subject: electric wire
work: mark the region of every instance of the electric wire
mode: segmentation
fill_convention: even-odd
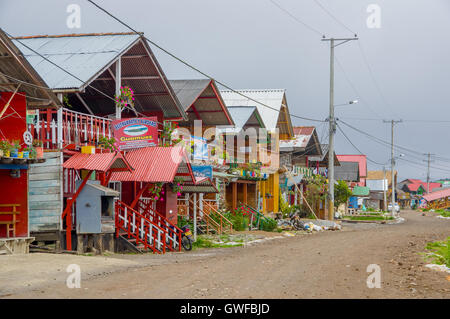
[[[185,65],[195,71],[209,79],[214,81],[218,84],[227,89],[247,99],[260,105],[273,110],[279,113],[282,111],[278,109],[256,100],[232,88],[228,85],[221,81],[217,80],[208,74],[204,72],[172,53],[155,42],[137,31],[129,25],[121,20],[111,13],[91,0],[86,0],[115,20],[136,34],[140,35],[147,41],[154,46],[174,59]],[[316,122],[325,122],[325,120],[314,119],[297,115],[290,113],[291,117],[299,118],[299,119]]]

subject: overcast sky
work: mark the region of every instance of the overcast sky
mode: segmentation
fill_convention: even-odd
[[[328,116],[329,90],[329,44],[321,41],[322,33],[329,37],[350,37],[354,35],[321,9],[314,0],[273,0],[292,15],[320,32],[315,33],[267,0],[112,0],[104,1],[96,0],[99,4],[165,48],[209,74],[236,89],[285,88],[291,114],[324,120]],[[317,0],[349,29],[358,34],[359,43],[352,41],[336,48],[335,101],[338,105],[358,98],[358,104],[336,108],[336,117],[385,141],[390,141],[390,125],[383,123],[382,119],[404,119],[403,123],[395,125],[396,144],[421,153],[432,153],[449,160],[432,162],[431,175],[433,179],[450,177],[450,150],[449,146],[450,112],[448,108],[450,97],[450,45],[447,40],[450,29],[450,0]],[[0,0],[0,27],[15,36],[24,35],[130,31],[86,1],[44,0],[36,1],[14,0]],[[372,160],[386,164],[390,158],[390,148],[379,144],[342,124],[342,129],[357,147]],[[425,156],[403,151],[405,160],[416,162],[397,161],[400,178],[426,178]],[[196,78],[202,77],[165,54],[152,47],[169,79]],[[81,29],[69,29],[66,23],[68,15],[66,9],[69,4],[79,4],[81,8]],[[377,4],[381,10],[381,28],[369,28],[367,23],[369,4]],[[358,153],[338,130],[336,138],[336,150],[338,154],[354,154]],[[294,125],[316,125],[323,143],[327,143],[325,124],[293,119]],[[381,167],[368,162],[369,170]]]

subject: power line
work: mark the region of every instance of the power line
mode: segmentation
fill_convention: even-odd
[[[294,20],[308,29],[313,32],[323,37],[325,37],[325,34],[324,34],[311,26],[307,24],[294,15],[290,13],[290,12],[274,1],[272,0],[268,0],[279,9],[289,16]]]
[[[353,33],[355,37],[357,36],[356,32],[354,32],[342,22],[328,10],[317,0],[312,0],[327,14],[336,22],[351,33]]]
[[[351,145],[362,155],[365,155],[350,139],[345,133],[339,124],[337,124],[337,126],[340,131]],[[370,159],[370,158],[366,156],[367,160],[377,165],[384,166],[384,164],[380,163]]]
[[[373,113],[381,119],[381,116],[375,111],[372,108],[366,99],[362,97],[362,96],[356,88],[356,87],[350,79],[350,78],[345,70],[343,66],[337,57],[335,56],[336,61],[344,76],[344,77],[352,88],[355,93],[357,94],[359,99],[362,100],[372,113]]]
[[[147,41],[154,46],[160,50],[173,58],[183,64],[202,75],[211,80],[213,80],[218,84],[231,91],[247,99],[265,107],[273,110],[279,113],[281,110],[277,109],[266,104],[256,100],[232,88],[226,84],[213,78],[213,77],[187,62],[177,56],[159,45],[137,31],[129,25],[118,18],[105,9],[100,6],[91,0],[86,0],[115,20],[130,30],[137,34],[141,36]],[[289,114],[293,117],[298,118],[304,120],[318,122],[325,122],[324,120],[314,119],[293,114]]]

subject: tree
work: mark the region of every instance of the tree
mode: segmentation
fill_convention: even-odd
[[[334,203],[335,207],[337,207],[341,204],[346,203],[352,194],[352,192],[349,188],[346,182],[341,180],[342,181],[338,181],[337,185],[335,185],[334,194]]]

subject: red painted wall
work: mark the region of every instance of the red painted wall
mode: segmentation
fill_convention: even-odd
[[[17,217],[20,221],[16,226],[16,237],[23,237],[28,236],[28,170],[20,170],[20,178],[11,178],[9,169],[0,169],[0,204],[21,204],[19,209],[20,213]],[[0,120],[0,138],[5,138],[9,140],[18,139],[23,143],[23,134],[26,130],[26,101],[24,96],[16,94],[12,100],[8,109]],[[9,92],[0,92],[0,111],[5,106],[12,94]],[[0,237],[6,237],[6,225],[0,225]],[[0,215],[0,220],[12,220],[11,215]],[[8,206],[7,211],[12,210]],[[18,115],[13,112],[18,112]]]

